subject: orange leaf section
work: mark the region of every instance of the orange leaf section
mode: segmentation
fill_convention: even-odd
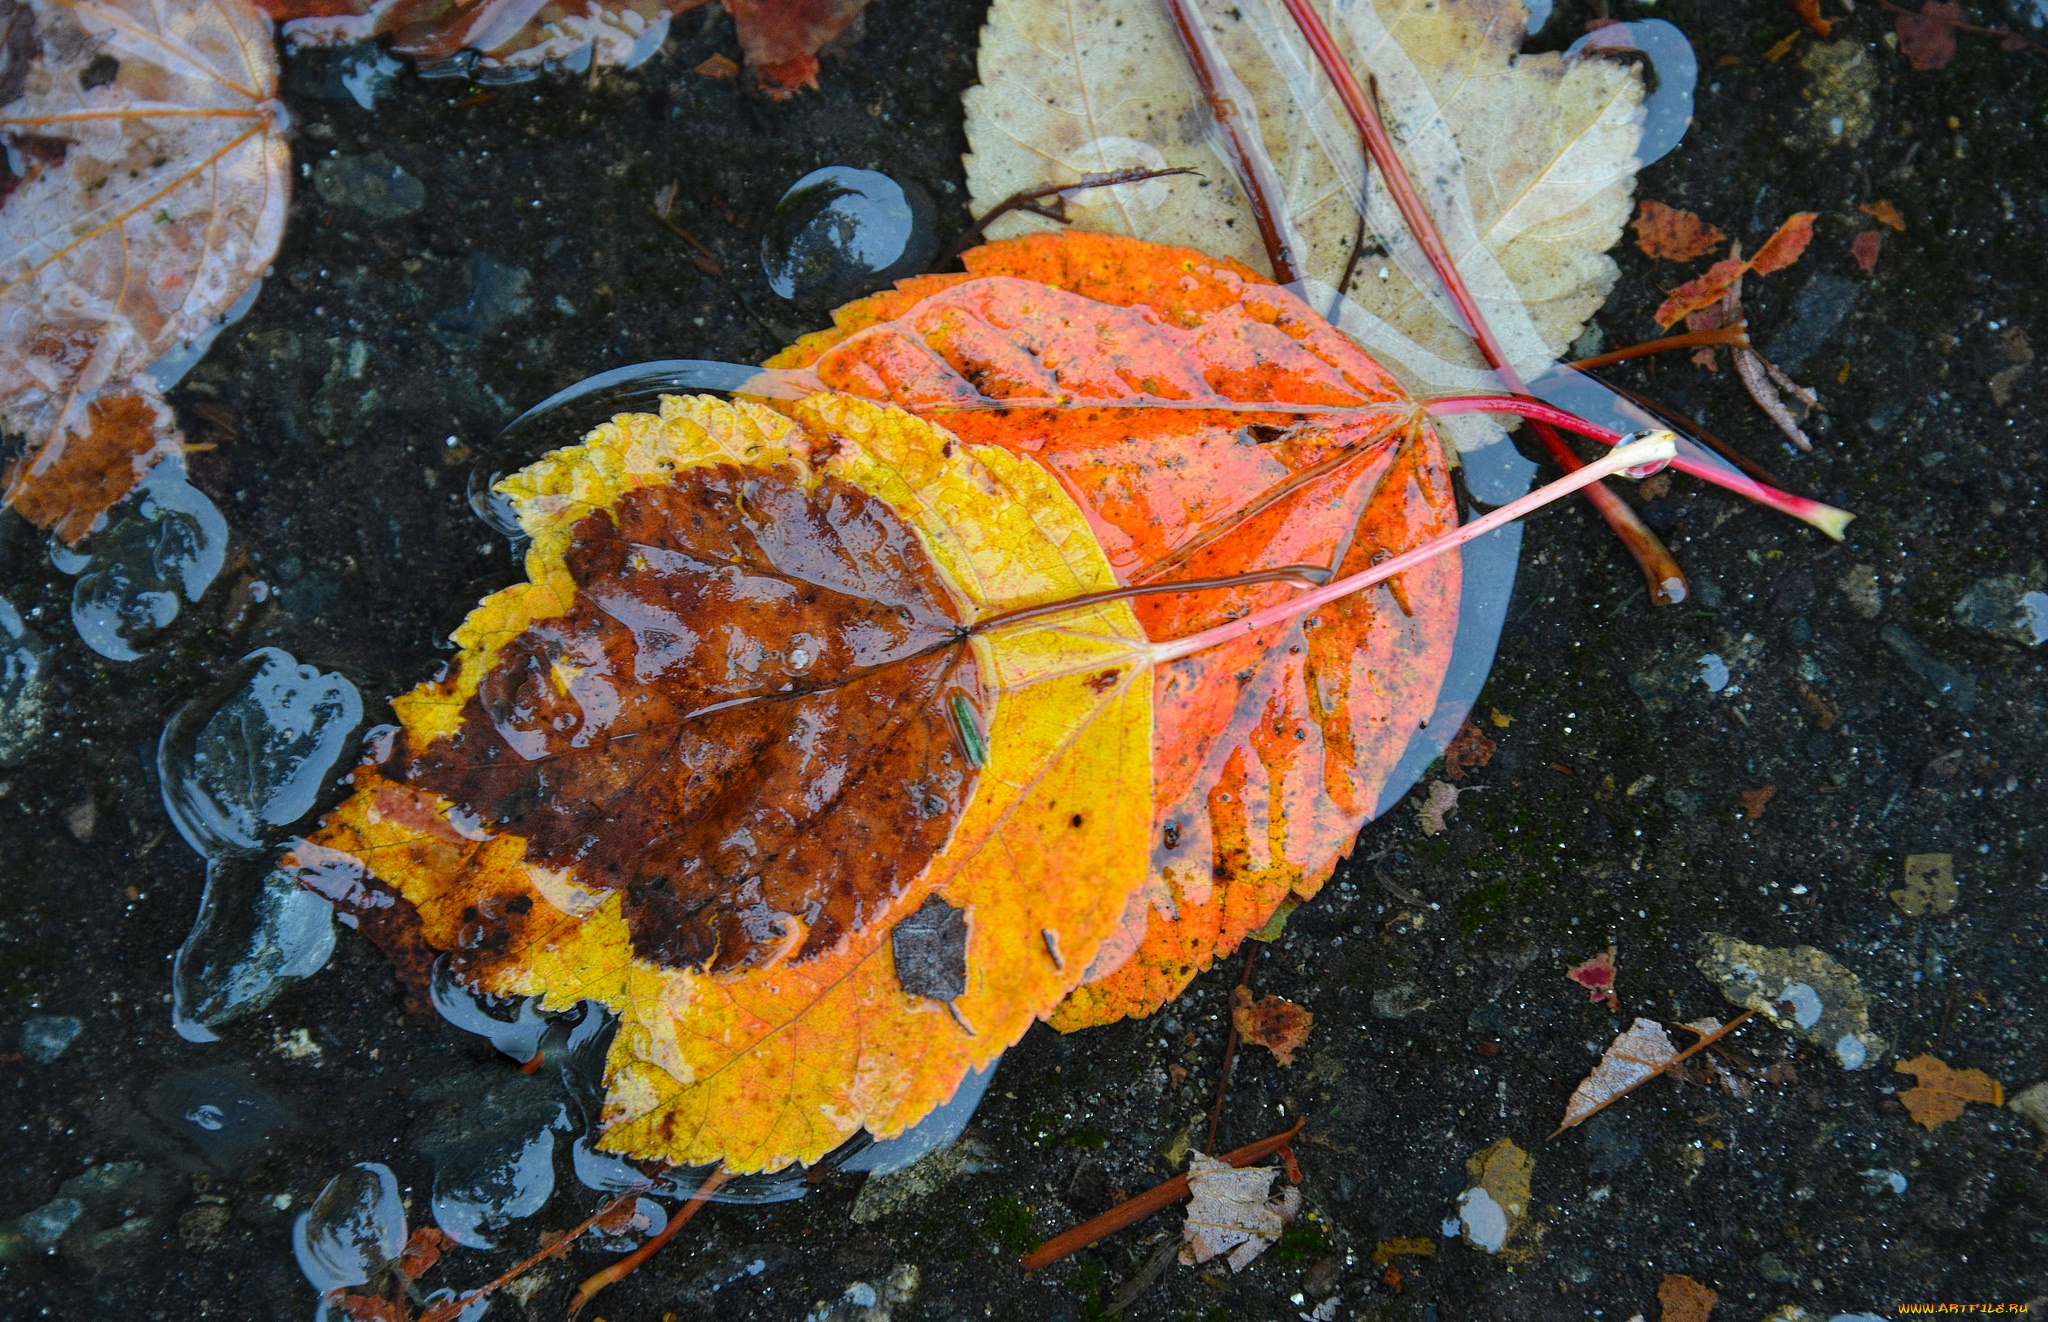
[[[1660,1322],[1706,1322],[1718,1301],[1718,1292],[1688,1276],[1668,1273],[1659,1285]]]
[[[1241,1040],[1270,1049],[1281,1066],[1293,1064],[1295,1053],[1305,1045],[1314,1020],[1313,1014],[1297,1004],[1282,997],[1269,995],[1255,1001],[1249,988],[1241,984],[1233,992],[1233,1024]]]
[[[665,400],[661,416],[623,415],[504,483],[531,538],[527,582],[488,597],[455,633],[461,652],[448,673],[396,701],[398,744],[356,772],[354,792],[293,855],[307,883],[327,893],[380,891],[467,984],[498,994],[539,995],[550,1010],[597,998],[621,1015],[607,1062],[604,1148],[743,1173],[814,1161],[861,1129],[894,1136],[950,1097],[967,1070],[986,1066],[1072,989],[1146,871],[1152,693],[1142,631],[1125,602],[1101,602],[950,638],[979,675],[971,696],[901,697],[896,709],[914,722],[936,708],[974,722],[980,737],[919,759],[929,785],[859,785],[845,775],[891,736],[867,732],[856,747],[799,710],[805,697],[907,674],[875,622],[846,639],[775,640],[773,624],[732,605],[730,584],[748,578],[750,599],[805,605],[847,574],[900,578],[891,561],[941,579],[956,617],[968,623],[1111,589],[1115,583],[1079,512],[1037,465],[993,447],[971,447],[902,413],[848,397],[818,396],[781,415],[709,399]],[[801,818],[846,812],[835,848],[810,863],[836,886],[899,843],[885,814],[863,842],[861,795],[912,793],[949,827],[914,875],[861,893],[858,911],[823,949],[800,944],[817,913],[773,913],[757,860],[713,858],[719,875],[614,875],[618,828],[640,802],[722,781],[697,814],[730,824],[728,853],[767,824],[764,806]],[[729,711],[752,706],[812,768],[779,793],[748,778],[760,769],[674,764],[634,751],[634,679],[700,687],[719,680],[728,658],[760,674],[762,691],[684,711],[658,737],[679,749]],[[727,973],[648,952],[633,911],[666,890],[691,904],[725,894],[739,902],[739,931],[776,944]],[[960,946],[912,955],[958,984],[921,992],[899,959],[902,919],[933,907],[959,914]],[[503,798],[472,778],[437,789],[410,781],[418,764],[465,739],[457,762],[511,767],[520,785]],[[681,544],[752,520],[772,564],[694,561]],[[576,645],[585,602],[635,630],[634,646],[592,650]],[[638,522],[650,493],[690,493],[666,532]],[[623,565],[588,557],[616,517],[639,551]],[[622,755],[611,760],[561,758],[541,730]],[[880,538],[876,504],[916,533],[916,545]],[[964,805],[935,797],[983,756]],[[585,848],[551,853],[565,821]],[[767,528],[772,500],[790,511]]]
[[[1791,6],[1811,31],[1818,36],[1824,38],[1829,37],[1832,27],[1831,22],[1820,14],[1818,0],[1790,0]]]
[[[1714,264],[1705,275],[1673,289],[1653,315],[1659,327],[1668,328],[1681,319],[1721,301],[1745,274],[1767,275],[1792,264],[1802,255],[1811,238],[1816,213],[1797,213],[1791,217],[1748,259],[1731,258]]]
[[[83,433],[67,427],[60,436],[51,437],[34,455],[18,458],[9,465],[4,483],[5,503],[37,526],[74,544],[88,534],[111,507],[134,489],[157,462],[175,450],[180,439],[168,406],[154,395],[136,391],[97,397],[86,406]]]
[[[1749,267],[1755,274],[1768,275],[1792,264],[1801,256],[1811,240],[1816,213],[1796,213],[1781,225],[1749,261]]]
[[[1916,1077],[1916,1085],[1901,1092],[1898,1098],[1915,1120],[1930,1130],[1962,1116],[1966,1104],[1972,1102],[1994,1106],[2004,1105],[2002,1085],[1983,1071],[1975,1069],[1958,1070],[1927,1053],[1911,1059],[1895,1063],[1895,1071]]]
[[[1720,245],[1726,238],[1718,228],[1706,223],[1695,213],[1677,209],[1653,200],[1644,200],[1631,226],[1636,230],[1638,248],[1654,260],[1688,261],[1704,255]]]
[[[1895,204],[1887,199],[1881,199],[1873,203],[1860,204],[1858,210],[1876,220],[1882,225],[1896,232],[1903,232],[1905,225],[1904,217]]]
[[[1162,584],[1299,564],[1355,573],[1455,527],[1455,501],[1438,437],[1396,381],[1293,295],[1234,262],[1114,236],[1069,232],[994,243],[965,254],[966,275],[922,276],[838,310],[833,329],[805,337],[768,366],[812,369],[826,386],[900,404],[970,439],[1034,456],[1079,504],[1123,584]],[[1376,811],[1383,781],[1434,704],[1457,623],[1459,566],[1447,555],[1381,590],[1348,599],[1308,619],[1169,665],[1155,674],[1153,871],[1121,934],[1053,1022],[1063,1031],[1150,1013],[1265,922],[1287,895],[1312,896]],[[1292,586],[1271,584],[1142,596],[1133,603],[1149,638],[1179,637],[1292,595]]]

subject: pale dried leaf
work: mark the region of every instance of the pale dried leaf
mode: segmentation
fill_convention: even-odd
[[[1600,58],[1567,63],[1556,54],[1518,56],[1527,15],[1518,0],[1380,0],[1324,9],[1326,20],[1362,82],[1369,73],[1389,125],[1468,283],[1517,367],[1527,373],[1548,364],[1575,337],[1611,287],[1618,270],[1606,255],[1630,215],[1643,89],[1634,70]],[[1193,167],[1204,179],[1153,180],[1068,199],[1081,226],[1193,247],[1270,269],[1247,203],[1218,148],[1195,81],[1157,0],[996,0],[980,48],[981,85],[966,94],[969,190],[977,213],[1017,191],[1129,166]],[[1283,186],[1293,244],[1309,282],[1336,283],[1353,251],[1365,167],[1358,135],[1278,0],[1208,0],[1202,10],[1209,36],[1242,85],[1222,89],[1251,115]],[[1367,237],[1384,251],[1363,264],[1340,324],[1373,351],[1392,358],[1428,386],[1466,386],[1480,361],[1382,186],[1372,186]],[[1040,218],[1013,215],[992,228],[998,237],[1048,227]]]
[[[1436,779],[1430,785],[1425,801],[1419,810],[1419,819],[1425,835],[1442,834],[1447,828],[1446,815],[1455,808],[1461,794],[1470,791],[1462,790],[1446,781]]]
[[[1192,1198],[1188,1208],[1180,1257],[1183,1264],[1194,1265],[1227,1253],[1232,1271],[1240,1271],[1278,1238],[1300,1207],[1300,1190],[1290,1184],[1276,1198],[1267,1196],[1278,1169],[1269,1167],[1235,1168],[1198,1152],[1191,1153],[1188,1177]]]
[[[207,340],[225,313],[252,288],[276,252],[288,203],[290,158],[269,21],[245,0],[163,5],[144,0],[33,0],[15,10],[15,23],[34,23],[36,42],[17,95],[0,108],[0,134],[12,144],[35,143],[34,164],[0,206],[0,423],[31,438],[32,457],[12,475],[10,496],[58,463],[67,437],[93,435],[87,409],[101,396],[140,395],[154,409],[158,384],[146,372],[174,347]]]
[[[1615,1038],[1592,1073],[1578,1085],[1568,1102],[1560,1128],[1575,1126],[1601,1107],[1660,1072],[1679,1054],[1660,1022],[1638,1017],[1630,1028]]]

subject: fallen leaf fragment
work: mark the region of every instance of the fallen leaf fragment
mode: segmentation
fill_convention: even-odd
[[[1589,991],[1589,1000],[1596,1001],[1613,998],[1616,970],[1615,962],[1617,947],[1610,945],[1606,950],[1576,965],[1563,976]]]
[[[1944,852],[1908,855],[1902,864],[1902,885],[1888,895],[1902,912],[1915,917],[1930,913],[1947,913],[1954,908],[1959,892],[1952,855]]]
[[[1957,28],[1967,22],[1967,15],[1962,6],[1949,0],[1930,0],[1918,14],[1901,9],[1894,14],[1894,28],[1901,50],[1915,71],[1936,71],[1946,68],[1956,54]]]
[[[1268,1197],[1273,1180],[1280,1172],[1278,1167],[1234,1167],[1199,1152],[1192,1152],[1187,1180],[1192,1195],[1184,1227],[1180,1261],[1185,1265],[1195,1265],[1225,1254],[1232,1271],[1240,1271],[1276,1240],[1301,1207],[1300,1189],[1290,1183],[1278,1196]]]
[[[1643,200],[1631,227],[1637,231],[1637,248],[1654,260],[1690,261],[1713,250],[1725,241],[1725,235],[1716,227],[1706,223],[1695,213],[1675,208],[1653,200]]]
[[[1771,274],[1796,262],[1810,242],[1817,213],[1796,213],[1790,217],[1770,236],[1749,261],[1749,269],[1759,275]]]
[[[1304,1046],[1313,1023],[1313,1014],[1290,1000],[1271,994],[1254,1002],[1250,989],[1240,983],[1233,992],[1233,1022],[1240,1038],[1246,1042],[1267,1047],[1282,1066],[1292,1065],[1296,1051]]]
[[[1874,273],[1883,241],[1882,231],[1873,230],[1857,234],[1851,241],[1851,253],[1858,266],[1866,275]]]
[[[1419,810],[1419,817],[1424,834],[1432,836],[1443,833],[1447,828],[1446,815],[1456,807],[1459,797],[1464,791],[1446,781],[1436,780],[1430,784],[1425,801]]]
[[[1764,813],[1768,805],[1777,793],[1777,786],[1771,784],[1754,789],[1741,791],[1738,796],[1744,816],[1751,820],[1759,819]]]
[[[1384,1266],[1399,1256],[1434,1256],[1436,1244],[1432,1239],[1417,1237],[1400,1237],[1377,1242],[1371,1256],[1375,1265]]]
[[[1958,1070],[1927,1053],[1895,1064],[1895,1072],[1913,1075],[1919,1082],[1899,1093],[1899,1099],[1914,1119],[1929,1130],[1961,1117],[1967,1102],[2002,1107],[2005,1098],[2000,1083],[1984,1072],[1973,1068]]]
[[[1903,232],[1905,228],[1905,219],[1895,204],[1885,198],[1872,203],[1859,204],[1858,210],[1874,219],[1884,226],[1896,232]]]
[[[1717,1291],[1685,1275],[1667,1274],[1659,1285],[1660,1322],[1706,1322],[1719,1297]]]
[[[1790,0],[1791,6],[1801,19],[1815,35],[1825,39],[1830,35],[1832,23],[1820,14],[1818,0]]]
[[[2031,1123],[2044,1139],[2043,1150],[2048,1152],[2048,1080],[2036,1083],[2013,1094],[2006,1104],[2007,1108],[2019,1114]]]
[[[1502,1138],[1473,1154],[1466,1162],[1469,1177],[1475,1182],[1459,1196],[1457,1211],[1461,1235],[1467,1242],[1489,1253],[1500,1253],[1523,1226],[1528,1214],[1533,1158],[1510,1139]]]
[[[736,77],[741,69],[737,62],[722,54],[714,54],[696,65],[693,72],[699,76],[719,80],[728,80]]]
[[[1559,1130],[1575,1126],[1603,1107],[1665,1070],[1679,1054],[1660,1022],[1640,1017],[1611,1043],[1591,1074],[1578,1085],[1568,1102]]]
[[[1483,768],[1489,763],[1497,749],[1496,742],[1484,734],[1468,717],[1445,750],[1444,757],[1447,777],[1453,781],[1460,780],[1467,771]]]
[[[0,203],[0,427],[27,440],[26,454],[6,472],[5,501],[72,543],[181,441],[150,370],[180,345],[200,349],[269,265],[281,237],[290,185],[290,158],[269,21],[246,0],[166,7],[143,0],[32,0],[7,5],[8,48],[0,56],[0,136],[23,171],[6,170]]]

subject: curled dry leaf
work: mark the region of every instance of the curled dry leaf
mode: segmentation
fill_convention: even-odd
[[[1234,1167],[1196,1151],[1189,1156],[1188,1183],[1192,1197],[1187,1212],[1180,1258],[1182,1264],[1195,1265],[1225,1254],[1232,1271],[1241,1271],[1278,1238],[1302,1204],[1299,1188],[1290,1184],[1278,1196],[1268,1197],[1278,1167]]]
[[[1442,780],[1435,780],[1430,783],[1424,802],[1417,813],[1424,835],[1432,836],[1443,833],[1448,828],[1447,817],[1455,808],[1462,793],[1469,792]]]
[[[278,248],[289,192],[289,161],[269,21],[245,0],[160,5],[141,0],[0,0],[0,24],[11,34],[0,63],[0,138],[26,167],[0,194],[0,425],[29,438],[29,451],[6,474],[6,500],[36,522],[74,542],[179,441],[151,368],[183,345],[202,350],[225,314],[251,291]]]
[[[1483,768],[1490,762],[1497,749],[1496,742],[1484,734],[1468,716],[1446,749],[1444,755],[1446,777],[1455,782],[1460,780],[1466,772]]]
[[[1545,368],[1603,301],[1618,272],[1607,254],[1628,218],[1642,121],[1642,84],[1635,70],[1608,59],[1519,54],[1527,17],[1520,0],[1467,0],[1459,4],[1367,0],[1318,7],[1360,82],[1370,79],[1414,180],[1422,187],[1464,278],[1519,371]],[[977,215],[1016,192],[1128,166],[1193,168],[1203,181],[1155,180],[1070,197],[1081,227],[1207,249],[1264,271],[1268,260],[1259,230],[1165,10],[1154,0],[996,0],[980,49],[981,85],[966,93],[969,187]],[[1284,197],[1279,230],[1321,308],[1353,262],[1367,175],[1360,140],[1279,0],[1190,0],[1198,37],[1213,50],[1221,86]],[[1348,313],[1340,323],[1376,354],[1439,386],[1464,385],[1481,360],[1381,184],[1371,185],[1365,241],[1378,247],[1347,288],[1368,316]],[[997,236],[1045,228],[1043,219],[1017,215],[996,223]]]
[[[1283,1067],[1294,1063],[1294,1056],[1305,1044],[1314,1021],[1313,1013],[1285,998],[1270,994],[1255,1001],[1249,988],[1241,984],[1234,989],[1232,1008],[1233,1024],[1241,1040],[1268,1048]]]
[[[1905,228],[1905,220],[1897,206],[1887,199],[1881,199],[1873,203],[1860,204],[1858,210],[1876,220],[1882,225],[1896,232],[1903,232]]]
[[[966,275],[922,276],[836,311],[834,329],[805,337],[768,366],[814,372],[818,385],[887,401],[944,425],[963,439],[1034,456],[1080,504],[1120,584],[1169,583],[1305,564],[1349,573],[1410,549],[1456,526],[1453,493],[1439,436],[1394,379],[1293,295],[1235,263],[1113,236],[1071,232],[990,244],[965,254]],[[1412,733],[1434,708],[1456,627],[1459,567],[1448,557],[1401,576],[1388,591],[1344,600],[1273,636],[1218,648],[1155,672],[1153,871],[1084,984],[1053,1020],[1064,1031],[1151,1012],[1263,924],[1288,897],[1312,897],[1371,817]],[[1278,584],[1147,595],[1132,603],[1150,639],[1178,637],[1296,593]]]
[[[2001,1084],[1983,1071],[1975,1069],[1957,1069],[1927,1053],[1895,1064],[1895,1072],[1915,1076],[1916,1085],[1900,1092],[1899,1099],[1914,1120],[1930,1130],[1961,1117],[1967,1102],[2000,1107],[2005,1103]]]

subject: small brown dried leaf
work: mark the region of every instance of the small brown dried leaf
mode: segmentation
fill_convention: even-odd
[[[1444,755],[1446,774],[1451,781],[1457,781],[1468,771],[1480,769],[1489,763],[1497,748],[1496,742],[1485,735],[1468,717],[1446,749]]]
[[[2002,1086],[1983,1071],[1975,1069],[1958,1070],[1930,1055],[1924,1054],[1895,1064],[1895,1071],[1915,1076],[1918,1084],[1899,1093],[1899,1098],[1913,1118],[1929,1130],[1960,1117],[1969,1101],[1999,1107],[2004,1101]]]
[[[1667,1274],[1660,1285],[1658,1292],[1661,1322],[1705,1322],[1718,1300],[1718,1292],[1686,1275]]]
[[[1269,995],[1254,1002],[1249,988],[1240,984],[1233,993],[1233,1025],[1244,1042],[1268,1047],[1282,1066],[1292,1065],[1295,1052],[1304,1046],[1313,1023],[1313,1013],[1282,997]]]
[[[1703,221],[1697,214],[1675,208],[1653,200],[1643,200],[1631,225],[1637,234],[1637,246],[1646,255],[1655,260],[1690,261],[1719,247],[1726,237],[1717,227]]]

